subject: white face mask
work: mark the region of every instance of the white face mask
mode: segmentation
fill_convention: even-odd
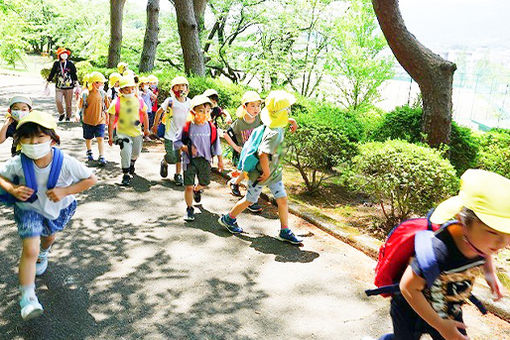
[[[143,86],[143,90],[145,91],[149,90],[149,86],[148,85],[144,85],[146,86]]]
[[[29,111],[17,110],[12,110],[11,113],[12,118],[18,121],[22,119],[24,117],[29,113]]]
[[[66,53],[62,53],[60,56],[62,60],[66,60],[68,57],[68,55]]]
[[[27,156],[29,158],[35,160],[39,159],[45,156],[50,152],[51,152],[51,140],[49,141],[44,143],[36,144],[21,144],[21,152]]]
[[[125,94],[124,93],[121,95],[127,98],[135,97],[133,96],[136,94],[132,93]]]
[[[120,87],[116,86],[118,87],[114,87],[115,92],[117,92],[117,94],[120,90]]]

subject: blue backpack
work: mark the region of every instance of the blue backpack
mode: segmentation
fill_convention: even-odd
[[[259,162],[258,149],[262,141],[263,136],[265,131],[265,127],[266,126],[262,125],[254,129],[249,138],[244,145],[242,149],[241,153],[239,157],[238,169],[247,172],[253,171],[256,167]]]
[[[24,202],[31,203],[35,202],[37,199],[37,192],[38,188],[34,170],[34,161],[23,154],[20,154],[21,161],[23,172],[25,178],[26,186],[34,190],[34,194]],[[56,186],[62,167],[64,156],[63,152],[60,149],[53,147],[54,153],[47,184],[47,189],[52,189]],[[0,203],[11,205],[17,202],[22,202],[10,194],[0,189]],[[21,182],[17,176],[11,181],[17,185]]]

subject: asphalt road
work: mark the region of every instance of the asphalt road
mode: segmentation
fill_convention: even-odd
[[[137,174],[131,189],[117,186],[121,176],[118,147],[107,147],[108,166],[96,170],[99,181],[95,187],[78,196],[79,204],[76,215],[66,230],[59,234],[51,255],[47,272],[36,280],[38,296],[45,309],[43,317],[24,323],[19,315],[17,267],[21,247],[11,209],[0,206],[0,339],[350,339],[360,339],[364,336],[377,337],[392,330],[388,313],[389,301],[379,297],[365,298],[363,290],[371,286],[374,261],[355,249],[335,239],[295,216],[290,216],[290,223],[295,232],[304,237],[304,246],[298,247],[280,242],[275,238],[279,225],[275,209],[266,204],[262,215],[244,214],[238,220],[246,232],[234,237],[216,222],[219,214],[226,212],[237,200],[228,194],[222,178],[217,177],[205,193],[195,223],[183,222],[185,207],[182,187],[175,187],[171,181],[159,177],[159,162],[163,153],[146,148],[137,163]],[[43,98],[40,77],[0,76],[0,107],[4,111],[9,97],[17,92],[32,95],[38,109],[55,112],[53,98]],[[482,317],[469,305],[465,312],[470,334],[477,339],[510,339],[510,325],[493,316]],[[85,162],[85,149],[78,123],[63,123],[58,125],[63,150]],[[11,140],[0,146],[0,162],[8,160]]]

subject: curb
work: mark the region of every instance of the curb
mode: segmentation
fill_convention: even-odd
[[[289,212],[299,217],[332,236],[362,252],[377,262],[379,246],[383,243],[370,236],[362,234],[357,234],[344,230],[338,230],[340,228],[325,220],[306,212],[306,207],[295,203],[289,200],[288,204],[289,208]],[[489,287],[484,280],[476,280],[473,291],[490,313],[510,323],[510,305],[504,301],[494,301]],[[260,196],[265,200],[276,206],[276,200],[270,197],[266,194],[262,192]],[[213,171],[226,179],[231,179],[226,173],[219,173],[215,168]],[[370,284],[367,284],[367,289],[370,288]]]

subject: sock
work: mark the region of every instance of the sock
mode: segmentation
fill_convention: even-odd
[[[230,212],[227,216],[234,221],[237,219],[231,215],[231,214]]]
[[[122,171],[124,175],[127,175],[129,171],[129,168],[122,168]]]
[[[43,249],[42,246],[41,246],[39,254],[39,257],[47,257],[51,248],[51,246],[46,249]]]
[[[36,296],[35,295],[35,282],[34,284],[23,286],[20,285],[19,288],[21,295],[22,298],[27,295],[31,296],[32,295]]]
[[[87,150],[86,154],[88,155],[92,155],[92,150],[90,149],[88,150]]]
[[[281,228],[282,230],[289,229],[288,226],[281,226]]]
[[[131,160],[130,162],[130,166],[133,167],[134,167],[136,160]]]

